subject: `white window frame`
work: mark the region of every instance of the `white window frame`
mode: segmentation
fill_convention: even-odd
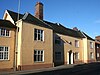
[[[10,37],[10,33],[11,33],[9,29],[1,28],[0,29],[0,36],[5,37]],[[1,35],[1,29],[5,29],[4,30],[5,35]],[[7,30],[9,30],[9,36],[7,36]]]
[[[90,42],[90,48],[93,49],[94,47],[93,46],[93,42]]]
[[[79,52],[76,52],[74,54],[75,55],[75,60],[79,60]],[[78,55],[76,56],[76,55]],[[77,58],[76,57],[77,57]]]
[[[75,47],[79,47],[79,40],[75,40]]]
[[[34,50],[34,62],[40,62],[44,62],[44,50],[38,50]],[[42,55],[42,59],[43,60],[39,61],[38,57],[40,56],[38,55]],[[43,54],[38,54],[40,52],[40,53],[43,52]],[[37,56],[37,57],[35,61],[35,56]],[[36,55],[35,52],[36,51],[37,54]]]
[[[1,60],[9,60],[9,56],[10,52],[9,54],[10,47],[4,46],[0,46],[1,47],[3,47],[3,51],[1,51],[0,50],[0,54],[2,52],[3,54],[3,59],[0,59]],[[8,53],[8,57],[7,55],[8,59],[4,59],[5,57],[4,58],[5,54],[3,53],[7,52]],[[5,51],[6,47],[8,48],[8,51]]]
[[[94,53],[92,52],[90,52],[90,59],[93,59],[94,57]]]
[[[97,57],[100,57],[100,54],[98,53],[97,52]]]
[[[44,41],[44,30],[39,29],[35,28],[34,29],[34,40],[37,41]],[[38,35],[40,34],[40,40],[38,36]],[[36,35],[35,34],[35,30],[37,30],[36,33]],[[35,37],[36,36],[37,36],[36,40]],[[37,32],[40,31],[40,33]],[[41,33],[42,31],[42,35]],[[41,39],[41,37],[42,37],[42,38]]]

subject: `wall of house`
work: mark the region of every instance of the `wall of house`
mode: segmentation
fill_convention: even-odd
[[[91,62],[92,62],[96,61],[95,50],[95,41],[89,40],[87,40],[87,44],[88,56],[88,60],[86,61]],[[90,48],[90,42],[94,43],[93,44],[93,48]],[[93,58],[91,60],[90,55],[91,51],[93,54]]]
[[[100,61],[100,43],[95,41],[95,48],[96,54],[95,52],[96,58],[97,59],[95,60]]]
[[[16,58],[16,62],[15,60],[16,64],[16,67],[19,67],[17,66],[22,64],[22,54],[21,56],[22,52],[21,54],[22,44],[22,20],[18,20],[20,21],[17,21],[17,26],[19,27],[18,31],[16,35],[16,53],[17,51]]]
[[[85,63],[89,62],[87,61],[88,59],[88,54],[87,56],[88,52],[87,46],[88,48],[87,43],[87,38],[83,38],[83,62]]]
[[[7,11],[8,10],[6,10],[3,17],[4,20],[8,20],[14,24],[15,25],[14,21],[13,20]]]
[[[19,29],[19,34],[20,34],[18,38],[20,40],[17,42],[21,44],[18,44],[20,48],[18,53],[19,55],[17,56],[21,57],[17,59],[20,60],[18,66],[19,66],[21,70],[32,69],[38,68],[49,67],[53,66],[53,31],[50,29],[42,27],[28,23],[24,22],[23,21],[21,26],[19,23],[20,31]],[[34,50],[44,50],[44,62],[34,62]],[[34,38],[34,31],[35,27],[36,29],[40,29],[44,31],[44,41],[35,41]],[[19,53],[20,51],[20,55]]]
[[[9,71],[13,70],[14,66],[14,58],[15,44],[15,29],[10,29],[10,37],[1,37],[0,35],[0,46],[5,46],[9,47],[9,60],[0,60],[0,71]]]
[[[83,59],[84,63],[93,62],[96,60],[95,57],[95,42],[91,40],[86,39],[88,38],[83,38],[83,43],[84,49],[83,54],[84,52],[84,58],[83,56],[84,60]],[[93,54],[94,59],[93,57],[91,60],[90,55],[91,51]],[[90,48],[90,42],[94,43],[93,44],[93,48]]]
[[[59,48],[57,45],[54,45],[54,51],[56,52],[57,51],[61,51],[63,55],[62,57],[63,59],[64,64],[68,64],[68,52],[71,51],[72,51],[73,55],[73,60],[74,58],[73,63],[82,63],[83,57],[83,51],[82,53],[83,49],[83,43],[82,39],[77,38],[68,36],[66,35],[59,34],[55,33],[54,35],[57,35],[61,37],[62,44],[60,46],[59,44]],[[77,52],[79,53],[79,58],[80,59],[76,60],[75,59],[74,53]],[[75,40],[78,40],[79,42],[79,47],[75,47]],[[68,43],[71,42],[71,44]],[[61,59],[61,61],[62,61],[62,60]]]

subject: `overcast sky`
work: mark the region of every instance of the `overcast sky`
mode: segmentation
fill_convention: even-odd
[[[21,14],[25,14],[23,13],[28,12],[34,15],[35,7],[36,2],[40,1],[41,2],[44,4],[44,20],[50,21],[56,23],[56,22],[59,23],[63,24],[66,27],[71,28],[76,27],[80,30],[83,31],[93,38],[95,38],[95,36],[100,35],[100,0],[21,0],[20,11]],[[11,10],[15,12],[18,12],[18,0],[0,0],[0,19],[2,19],[3,15],[5,10],[7,9]]]

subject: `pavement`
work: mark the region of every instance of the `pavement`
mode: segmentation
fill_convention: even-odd
[[[8,72],[0,72],[0,75],[19,75],[32,73],[36,73],[43,72],[56,70],[65,69],[71,68],[75,66],[76,65],[78,64],[70,64],[68,65],[63,65],[55,67],[45,68],[33,70],[18,71]]]
[[[7,72],[0,72],[0,75],[74,75],[72,74],[77,75],[82,75],[82,73],[85,75],[85,73],[96,70],[99,71],[100,69],[100,62],[93,62],[95,63],[83,64],[79,64],[65,65],[55,67],[47,68],[33,70],[21,71]]]

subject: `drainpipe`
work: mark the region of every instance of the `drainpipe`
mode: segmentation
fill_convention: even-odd
[[[19,11],[20,11],[20,0],[18,1],[18,16],[17,16],[17,22],[16,23],[18,23],[16,24],[17,25],[16,34],[15,34],[15,40],[16,42],[15,42],[15,52],[14,52],[14,71],[16,71],[17,70],[17,54],[18,54],[18,30],[19,30],[18,25],[19,25],[18,19],[19,20]],[[17,24],[18,24],[18,25]]]
[[[18,46],[18,26],[17,29],[15,31],[15,44],[14,57],[14,71],[18,70],[17,69],[17,58],[18,50],[17,52]]]

